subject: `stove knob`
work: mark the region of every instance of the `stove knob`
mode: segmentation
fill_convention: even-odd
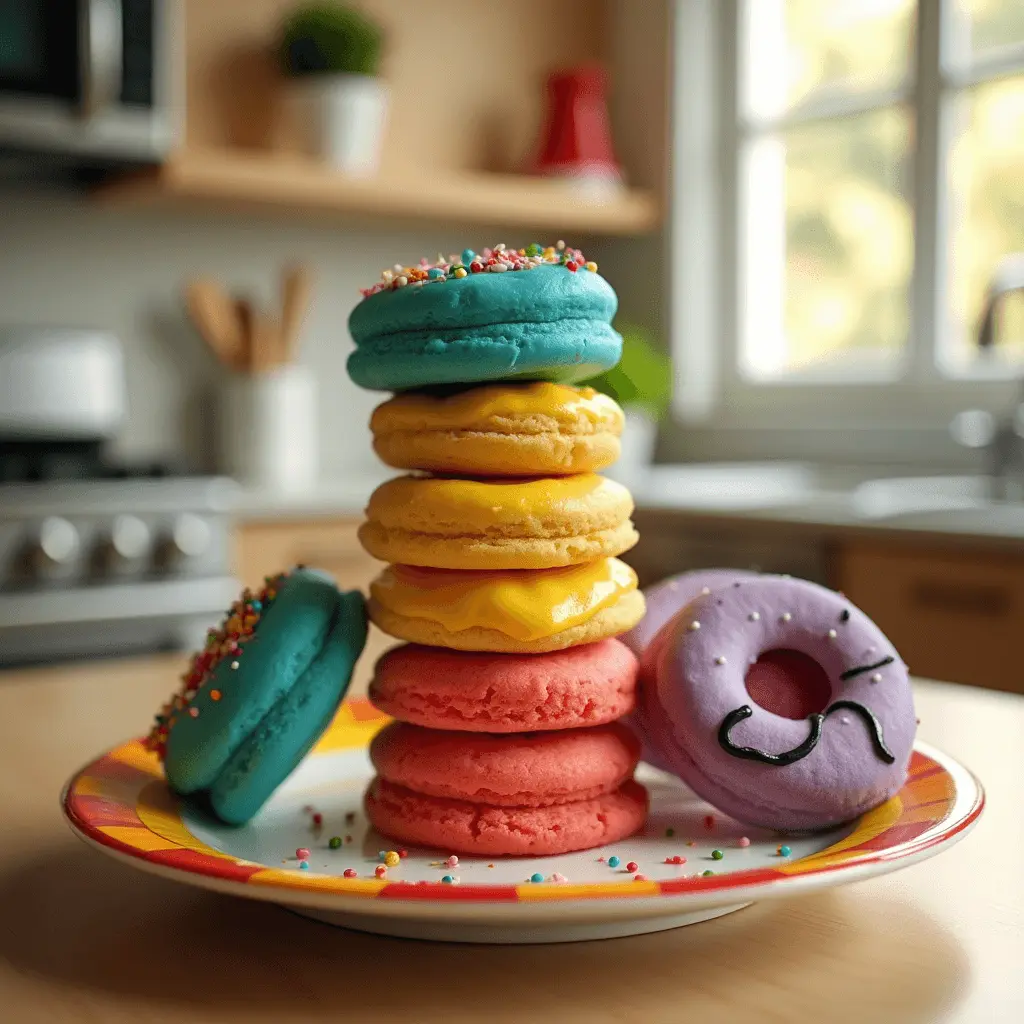
[[[179,516],[175,521],[171,536],[171,543],[179,558],[193,559],[203,555],[209,548],[211,541],[211,529],[205,520],[191,513],[186,513]]]
[[[112,562],[122,565],[138,563],[148,554],[150,546],[150,532],[145,522],[133,515],[123,514],[117,516],[112,524],[109,541],[109,556]]]
[[[44,576],[49,576],[69,567],[74,563],[78,554],[80,543],[77,531],[72,523],[60,517],[52,516],[44,519],[40,526],[38,535],[30,548],[30,554],[37,573]]]

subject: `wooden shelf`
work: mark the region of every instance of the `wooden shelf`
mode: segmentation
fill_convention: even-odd
[[[362,180],[343,177],[313,162],[290,156],[268,156],[216,151],[184,151],[159,168],[102,185],[95,193],[96,200],[109,204],[157,207],[214,206],[220,209],[260,210],[274,216],[331,215],[542,229],[578,234],[628,236],[652,232],[660,223],[660,206],[651,191],[630,188],[606,197],[591,196],[569,183],[515,175],[447,171],[432,179],[419,174],[398,179],[386,177]]]

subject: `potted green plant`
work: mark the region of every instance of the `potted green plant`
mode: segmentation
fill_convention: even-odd
[[[618,365],[586,383],[615,400],[624,409],[626,420],[622,441],[622,453],[618,462],[606,474],[624,483],[636,484],[652,464],[659,423],[664,419],[670,406],[672,387],[671,363],[643,327],[624,324],[616,326],[624,339],[622,357]]]
[[[293,79],[309,150],[349,175],[372,176],[378,168],[388,106],[388,91],[378,75],[384,36],[380,28],[359,11],[339,4],[326,2],[301,6],[289,15],[281,29],[280,58],[285,73]]]

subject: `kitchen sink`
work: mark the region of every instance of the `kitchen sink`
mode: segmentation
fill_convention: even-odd
[[[914,477],[868,480],[855,487],[850,494],[850,510],[860,518],[918,529],[1024,537],[1024,503],[999,499],[993,495],[993,481],[989,476]]]
[[[870,519],[882,519],[909,514],[989,508],[993,503],[991,481],[987,476],[952,476],[906,477],[867,480],[854,488],[850,494],[851,510],[860,517]]]

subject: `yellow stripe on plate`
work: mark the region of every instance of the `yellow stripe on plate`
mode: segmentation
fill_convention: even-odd
[[[162,770],[157,755],[145,749],[138,740],[125,744],[111,751],[109,757],[118,762],[138,769],[148,775],[162,777]]]
[[[572,898],[593,898],[597,897],[618,898],[653,895],[657,894],[660,890],[657,882],[651,881],[636,882],[631,880],[620,884],[612,883],[598,885],[551,883],[527,883],[516,886],[517,898],[522,901],[562,900]]]
[[[313,753],[324,753],[340,750],[366,747],[377,733],[392,720],[384,714],[369,720],[356,720],[347,704],[343,704],[331,725],[316,744]]]
[[[286,871],[278,869],[268,869],[256,873],[249,878],[249,884],[254,884],[301,889],[325,890],[348,895],[367,897],[375,897],[388,882],[381,879],[342,879],[337,876],[322,876],[308,873],[304,871]]]
[[[121,826],[100,826],[97,830],[108,836],[124,843],[133,849],[149,852],[159,850],[176,849],[179,844],[169,840],[143,827]]]
[[[87,796],[109,798],[110,794],[109,780],[105,780],[83,775],[78,777],[73,784],[72,791],[72,796]]]
[[[138,796],[135,810],[143,824],[155,834],[165,840],[171,847],[179,847],[229,861],[242,863],[238,859],[209,846],[198,839],[186,828],[181,818],[179,800],[167,788],[163,781],[155,781],[146,785]]]
[[[903,814],[903,804],[898,794],[862,816],[853,832],[827,849],[794,862],[778,867],[779,871],[785,874],[798,874],[821,868],[826,863],[840,863],[861,855],[855,848],[876,838],[897,822]]]

